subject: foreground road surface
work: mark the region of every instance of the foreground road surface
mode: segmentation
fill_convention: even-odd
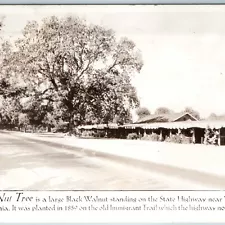
[[[9,133],[0,133],[0,188],[6,190],[20,189],[27,190],[169,190],[174,189],[179,190],[196,189],[211,189],[208,187],[188,182],[180,178],[172,178],[168,176],[157,174],[152,171],[146,171],[140,170],[134,167],[125,166],[115,162],[106,161],[95,156],[86,155],[86,153],[82,152],[64,149],[57,147],[52,147],[37,141],[32,141],[15,136]]]

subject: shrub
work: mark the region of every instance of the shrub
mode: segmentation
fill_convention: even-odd
[[[106,134],[106,132],[105,131],[101,131],[97,130],[99,131],[95,131],[89,130],[91,131],[83,131],[80,135],[80,136],[85,137],[100,138],[104,138]]]
[[[185,144],[191,144],[192,143],[192,139],[193,138],[189,137],[184,136],[182,140],[182,143]]]
[[[46,132],[46,128],[41,126],[39,126],[38,128],[37,126],[37,131],[38,133],[42,133]]]
[[[214,130],[208,128],[205,133],[204,142],[204,144],[211,145],[217,145],[218,143],[219,136],[219,132],[215,130]]]
[[[128,133],[127,139],[132,140],[137,140],[138,139],[138,135],[135,133],[130,133],[129,135]]]
[[[164,140],[167,142],[176,143],[182,144],[181,143],[185,144],[189,144],[192,143],[192,139],[191,137],[187,137],[184,135],[180,135],[176,134],[174,135],[170,136],[172,137],[168,137]]]
[[[94,137],[95,133],[94,135],[94,131],[83,131],[81,135],[83,137]]]
[[[64,133],[68,132],[68,123],[66,123],[61,121],[59,122],[56,124],[55,123],[53,130],[52,128],[52,132],[57,133]]]
[[[106,136],[106,132],[104,131],[99,131],[99,130],[95,132],[94,135],[96,137],[100,138],[104,138]]]
[[[156,141],[159,141],[160,137],[161,136],[155,133],[152,134],[148,135],[147,135],[143,137],[142,136],[142,140]]]
[[[78,137],[82,136],[82,132],[80,130],[76,129],[74,129],[71,134]]]
[[[182,137],[179,135],[173,135],[171,136],[166,138],[165,140],[166,142],[177,143],[182,143]]]

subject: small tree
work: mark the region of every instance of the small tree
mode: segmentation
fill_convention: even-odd
[[[166,107],[160,107],[156,109],[155,113],[156,115],[165,114],[169,114],[174,112],[170,109]]]
[[[22,126],[24,128],[24,132],[26,132],[27,127],[29,124],[29,119],[27,115],[28,114],[22,113],[20,113],[18,117],[19,123],[19,128],[20,130]]]
[[[150,110],[149,112],[148,108],[144,107],[141,107],[136,110],[136,114],[138,115],[139,119],[144,117],[148,115],[151,115]]]
[[[186,107],[183,112],[185,113],[185,112],[190,114],[196,118],[196,119],[200,119],[200,115],[199,112],[198,112],[192,108],[190,107]]]
[[[215,113],[211,113],[208,118],[210,120],[217,120],[218,118],[218,117]]]
[[[46,127],[46,131],[49,132],[51,131],[51,128],[55,127],[57,123],[57,122],[53,114],[49,112],[47,113],[46,114],[42,122],[45,127]]]

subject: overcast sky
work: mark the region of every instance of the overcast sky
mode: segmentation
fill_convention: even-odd
[[[118,36],[126,36],[134,41],[142,52],[144,62],[144,66],[140,74],[135,78],[134,83],[141,101],[141,105],[148,107],[152,113],[157,107],[164,106],[168,107],[176,111],[181,111],[185,106],[190,106],[199,111],[203,117],[207,116],[212,112],[219,114],[225,114],[225,104],[223,101],[225,98],[225,6],[221,5],[217,6],[174,6],[169,6],[0,6],[0,14],[6,16],[5,20],[4,35],[14,37],[18,36],[28,20],[39,20],[46,16],[57,15],[61,16],[74,14],[82,16],[88,20],[115,30]]]

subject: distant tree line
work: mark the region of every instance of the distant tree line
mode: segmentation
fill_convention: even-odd
[[[139,107],[136,111],[136,113],[139,119],[143,118],[148,115],[151,115],[151,113],[148,108],[144,107]],[[159,107],[155,110],[154,114],[157,115],[166,114],[170,114],[174,113],[174,111],[166,107]],[[195,117],[195,118],[199,120],[200,119],[201,119],[199,112],[190,107],[186,107],[183,111],[180,111],[184,113],[186,112],[190,114]]]
[[[150,110],[146,107],[138,107],[136,111],[136,115],[137,115],[139,119],[143,118],[148,115],[152,115],[151,114]],[[184,113],[186,112],[190,114],[195,117],[195,118],[199,120],[203,119],[202,117],[201,117],[199,112],[191,107],[186,107],[181,113],[183,112]],[[165,114],[169,114],[174,113],[174,111],[166,107],[160,107],[156,109],[154,113],[156,115]],[[214,114],[216,113],[212,113],[206,118],[204,118],[204,119],[209,120],[214,120],[212,121],[219,120],[225,120],[225,114],[220,115]]]

